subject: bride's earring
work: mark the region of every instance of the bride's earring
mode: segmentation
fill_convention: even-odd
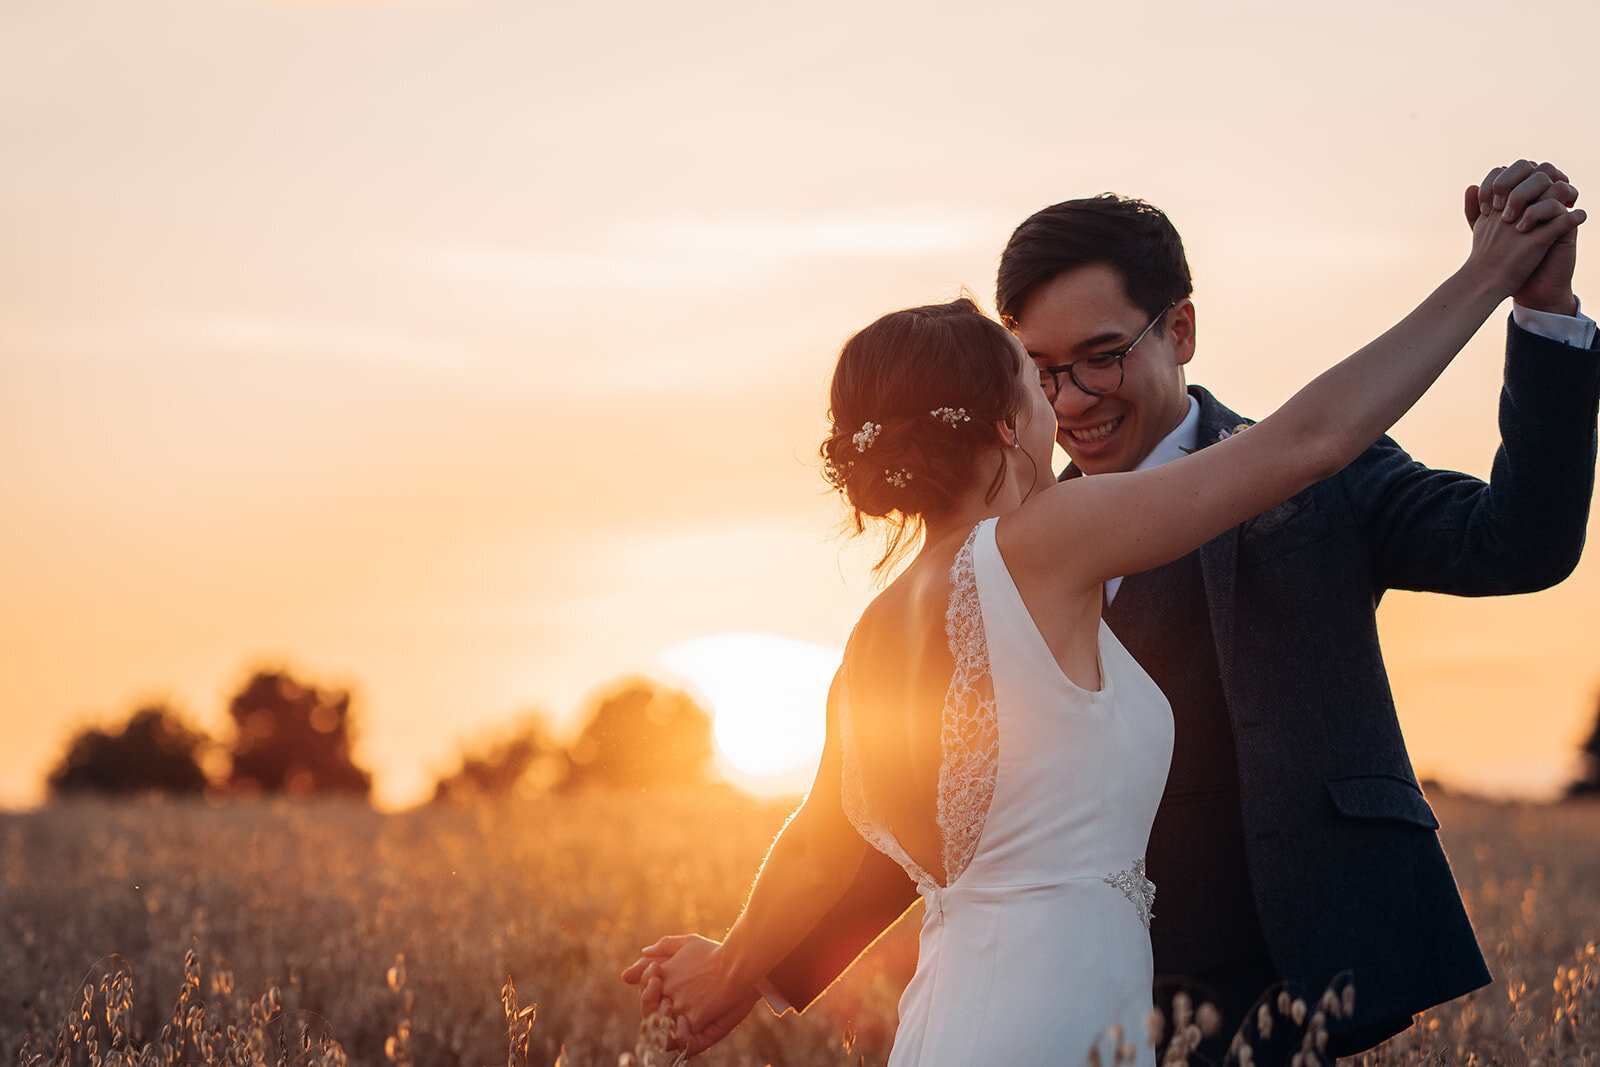
[[[1007,424],[1011,429],[1013,433],[1013,447],[1017,449],[1021,449],[1020,434],[1015,423],[1013,422]]]

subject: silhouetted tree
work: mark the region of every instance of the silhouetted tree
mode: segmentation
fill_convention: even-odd
[[[432,801],[453,803],[502,798],[516,792],[542,792],[560,783],[567,775],[569,763],[566,753],[553,738],[543,717],[536,714],[529,716],[512,728],[509,735],[489,739],[467,749],[457,770],[437,782]]]
[[[711,717],[686,693],[643,679],[628,679],[598,699],[595,710],[568,753],[573,765],[567,779],[570,785],[600,784],[617,787],[646,789],[662,785],[699,785],[707,782],[706,769],[712,755]]]
[[[1579,797],[1600,796],[1600,707],[1597,707],[1595,726],[1586,742],[1580,748],[1582,766],[1579,776],[1568,788],[1568,797]]]
[[[262,671],[254,675],[230,702],[229,713],[239,731],[232,750],[231,786],[238,791],[295,794],[344,793],[368,796],[372,776],[353,762],[350,697],[345,691],[323,690],[298,682],[285,672]]]
[[[208,736],[185,725],[170,709],[159,704],[137,709],[121,729],[113,732],[92,727],[79,733],[69,743],[68,750],[48,777],[48,786],[53,795],[80,793],[127,794],[150,792],[189,794],[201,792],[209,782],[201,762],[207,748],[214,744]]]

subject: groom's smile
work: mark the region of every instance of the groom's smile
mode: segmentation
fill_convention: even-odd
[[[1035,289],[1026,299],[1016,320],[1015,332],[1030,356],[1042,367],[1056,367],[1097,356],[1119,354],[1138,341],[1122,360],[1122,382],[1117,388],[1098,396],[1083,392],[1064,371],[1058,377],[1059,385],[1053,403],[1058,429],[1057,440],[1078,468],[1088,474],[1131,470],[1180,422],[1189,409],[1183,367],[1194,354],[1193,305],[1185,299],[1156,317],[1156,328],[1142,334],[1152,315],[1130,302],[1120,273],[1109,264],[1097,263],[1065,271]]]
[[[1123,418],[1119,416],[1115,418],[1103,421],[1088,427],[1076,427],[1064,426],[1060,427],[1062,433],[1070,436],[1078,445],[1089,445],[1103,441],[1113,433],[1123,422]]]

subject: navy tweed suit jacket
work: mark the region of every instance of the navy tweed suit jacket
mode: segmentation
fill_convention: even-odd
[[[1529,592],[1558,583],[1575,568],[1582,548],[1594,476],[1600,355],[1539,337],[1510,325],[1499,417],[1502,440],[1488,481],[1419,464],[1386,436],[1344,470],[1221,535],[1198,550],[1237,754],[1249,876],[1266,945],[1280,974],[1314,993],[1343,973],[1356,985],[1356,1016],[1339,1028],[1377,1033],[1402,1028],[1413,1014],[1491,981],[1436,833],[1438,824],[1411,768],[1379,648],[1375,610],[1386,589],[1406,589],[1474,596]],[[870,850],[854,883],[808,938],[768,976],[796,1008],[804,1008],[915,899],[911,884],[893,862]],[[1203,443],[1246,420],[1196,386]]]

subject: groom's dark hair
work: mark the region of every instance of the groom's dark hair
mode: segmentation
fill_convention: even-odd
[[[1165,213],[1147,202],[1108,192],[1095,197],[1067,201],[1040,210],[1016,227],[1002,253],[997,278],[996,309],[1003,324],[1012,329],[1031,292],[1067,270],[1098,263],[1108,264],[1120,274],[1130,301],[1153,317],[1170,304],[1191,296],[1193,285],[1181,239]]]

